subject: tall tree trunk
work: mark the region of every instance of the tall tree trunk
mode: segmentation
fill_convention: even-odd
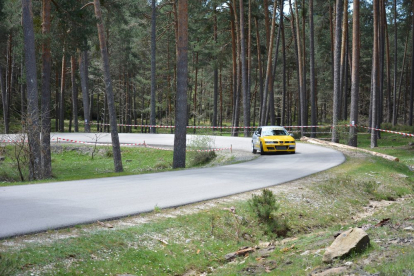
[[[392,124],[394,127],[397,123],[397,69],[398,71],[397,62],[397,30],[398,32],[397,23],[397,0],[394,0],[394,50],[394,84],[393,103],[393,113]]]
[[[195,67],[194,65],[195,73],[194,89],[193,106],[194,110],[193,117],[193,125],[196,126],[197,112],[197,102],[198,84],[198,58],[199,54],[197,51],[193,57],[193,65],[194,63],[194,57],[195,55]],[[196,132],[196,128],[193,129],[195,135]],[[201,107],[200,109],[200,115],[201,113]]]
[[[308,105],[307,94],[307,90],[306,63],[306,38],[305,23],[306,13],[305,4],[305,0],[302,0],[302,44],[301,42],[302,48],[301,46],[302,52],[302,86],[303,104],[302,102],[303,108],[302,125],[307,126],[308,124]]]
[[[282,13],[281,28],[282,34],[281,32],[282,40],[282,46],[283,64],[282,75],[283,81],[282,79],[283,85],[282,96],[281,117],[281,124],[283,127],[286,123],[286,72],[286,53],[285,34],[285,30],[283,16],[283,12],[284,0],[281,0],[282,5],[281,6]]]
[[[348,65],[349,63],[347,62],[349,54],[349,43],[348,30],[346,30],[347,35],[346,36],[345,54],[344,71],[344,78],[343,97],[343,105],[342,112],[343,112],[342,116],[343,120],[347,120],[348,108],[348,76],[349,78],[348,71]],[[347,23],[347,27],[348,29],[348,25]]]
[[[249,107],[251,111],[251,103],[252,99],[251,90],[251,82],[252,62],[252,53],[251,49],[252,41],[252,24],[251,20],[252,14],[251,0],[248,0],[248,25],[247,46],[247,93],[249,96]],[[254,117],[253,119],[253,127],[254,125]]]
[[[265,84],[264,92],[263,101],[261,109],[261,124],[262,126],[267,125],[267,105],[268,107],[267,99],[269,92],[269,86],[272,80],[272,59],[274,35],[275,26],[276,10],[276,5],[277,7],[276,3],[273,8],[273,10],[271,28],[270,38],[268,46],[268,51],[267,66]]]
[[[41,160],[40,135],[39,117],[37,81],[35,42],[32,12],[32,5],[31,0],[22,0],[22,18],[24,42],[26,71],[28,108],[27,117],[27,129],[30,152],[30,180],[42,179]]]
[[[330,31],[331,49],[331,76],[333,83],[334,81],[334,62],[335,64],[334,57],[334,43],[335,45],[334,30],[333,13],[332,6],[333,5],[329,4],[329,13]]]
[[[152,6],[151,29],[151,108],[150,123],[152,126],[156,125],[156,90],[156,0],[152,0]],[[156,129],[155,127],[151,127],[150,132],[152,133],[156,133]]]
[[[296,33],[298,57],[299,83],[299,91],[300,113],[300,125],[303,126],[307,125],[306,108],[307,110],[306,101],[306,93],[304,77],[305,76],[304,67],[304,60],[303,49],[304,45],[301,39],[299,19],[298,6],[298,0],[295,0],[295,11]],[[304,129],[302,126],[301,131],[301,135],[304,136]]]
[[[214,81],[213,79],[214,84],[213,101],[213,113],[212,124],[213,126],[217,126],[217,121],[218,113],[217,115],[218,109],[218,64],[219,60],[216,56],[213,66],[213,75]],[[214,43],[216,47],[217,45],[217,11],[215,5],[213,10],[214,14]]]
[[[90,113],[91,109],[89,103],[89,96],[88,75],[88,51],[83,49],[80,53],[79,62],[79,67],[81,84],[82,94],[83,103],[84,117],[84,129],[85,133],[89,133],[90,131]]]
[[[291,21],[291,27],[293,39],[295,44],[294,47],[296,64],[296,68],[298,68],[296,71],[297,76],[298,88],[298,97],[300,100],[301,94],[301,73],[300,75],[301,68],[299,60],[300,60],[299,55],[298,39],[296,31],[295,22],[295,18],[292,7],[291,0],[289,0],[289,2],[291,18],[290,23]],[[300,114],[301,114],[300,110],[301,106],[299,103],[299,106],[294,105],[296,106],[294,107],[299,108],[298,113],[297,119],[297,123],[298,127],[302,123]]]
[[[231,26],[232,48],[232,69],[233,73],[232,78],[233,95],[232,102],[232,126],[234,126],[235,119],[236,113],[236,103],[237,97],[238,85],[237,78],[238,80],[237,67],[237,48],[236,35],[235,24],[236,26],[235,17],[235,9],[231,4],[230,6],[230,10],[231,16],[230,14],[231,22],[230,20]],[[234,135],[234,130],[232,130],[232,135]]]
[[[187,99],[188,65],[188,4],[187,0],[178,0],[178,37],[177,46],[178,50],[177,55],[177,78],[176,113],[174,144],[173,163],[173,168],[185,168],[186,146],[186,137],[187,115]]]
[[[99,0],[94,0],[95,11],[95,15],[97,20],[97,24],[100,46],[102,61],[103,63],[102,68],[104,73],[104,77],[106,90],[106,94],[108,102],[108,108],[110,120],[111,134],[113,153],[115,172],[122,172],[123,170],[120,147],[119,138],[117,130],[117,125],[115,107],[114,98],[112,88],[112,82],[110,72],[109,61],[107,49],[107,45],[105,36],[105,32],[101,13],[100,2]]]
[[[395,104],[396,108],[395,109],[395,124],[397,124],[398,120],[398,111],[400,108],[401,89],[404,76],[405,69],[406,65],[407,52],[409,40],[409,31],[407,31],[405,46],[402,68],[401,72],[400,79],[396,92],[396,94],[398,90],[398,97],[396,97]]]
[[[61,80],[61,85],[59,101],[59,130],[60,132],[64,132],[64,124],[65,104],[65,96],[66,76],[66,58],[65,47],[64,45],[62,60]]]
[[[72,108],[74,127],[74,132],[79,132],[78,123],[78,89],[76,83],[76,60],[74,55],[72,55],[71,58],[71,72],[72,92]]]
[[[50,140],[51,124],[50,104],[51,100],[51,87],[50,83],[51,79],[51,59],[50,40],[49,36],[50,32],[50,22],[51,14],[50,16],[51,5],[50,0],[43,0],[43,8],[42,12],[43,18],[42,29],[42,33],[45,37],[42,47],[42,92],[41,107],[41,123],[42,127],[41,130],[42,134],[41,139],[41,160],[43,171],[43,177],[48,178],[52,177],[51,158]]]
[[[280,18],[278,30],[274,60],[273,64],[272,75],[270,86],[270,92],[269,103],[267,109],[268,112],[270,117],[270,122],[271,126],[276,124],[275,118],[276,120],[274,104],[275,106],[274,95],[274,86],[276,75],[276,71],[278,58],[279,48],[280,42],[281,30],[283,23],[283,1],[284,0],[280,1]],[[276,0],[274,4],[275,6],[276,4]]]
[[[271,38],[270,39],[271,34],[270,27],[269,10],[268,0],[263,0],[263,6],[265,18],[265,22],[266,40],[266,44],[264,45],[268,46]],[[268,49],[267,49],[268,51],[270,50]]]
[[[409,110],[409,114],[408,123],[411,127],[413,124],[413,112],[414,92],[414,4],[412,3],[412,48],[412,53],[411,58],[412,56],[411,67],[411,82],[410,80],[411,86],[410,93]]]
[[[316,98],[315,75],[315,61],[314,56],[315,52],[314,43],[314,33],[313,10],[313,0],[309,0],[309,24],[310,46],[310,83],[311,105],[311,125],[314,126],[317,124],[316,103]],[[316,137],[316,128],[312,127],[311,130],[311,137]]]
[[[373,0],[373,27],[374,31],[373,38],[373,58],[372,87],[371,91],[372,95],[372,100],[371,104],[372,108],[372,116],[371,114],[372,121],[372,125],[373,129],[378,127],[378,111],[379,89],[379,4],[379,0]],[[371,132],[371,148],[377,147],[377,141],[378,135],[376,130],[372,129]]]
[[[12,103],[11,99],[12,95],[13,65],[13,33],[11,32],[8,37],[8,42],[7,49],[8,47],[7,60],[7,69],[6,76],[7,76],[6,81],[7,101],[7,129],[9,129],[10,119],[11,112],[10,111]]]
[[[384,0],[379,0],[379,20],[378,24],[379,28],[379,44],[378,48],[379,52],[379,100],[377,105],[378,109],[377,116],[378,124],[378,128],[380,128],[383,121],[383,117],[384,95],[384,76],[385,54],[385,29],[386,29],[385,25],[386,17]],[[378,136],[380,137],[381,132],[378,132]]]
[[[239,117],[240,113],[240,103],[241,81],[241,76],[242,72],[241,72],[240,49],[240,41],[239,22],[237,12],[237,7],[236,0],[233,0],[233,9],[234,22],[236,42],[237,56],[238,66],[236,67],[237,77],[236,81],[237,83],[236,88],[238,89],[234,92],[236,92],[233,96],[234,102],[233,123],[232,122],[233,127],[232,136],[238,136]]]
[[[387,122],[390,123],[392,122],[392,108],[391,89],[391,81],[390,56],[390,46],[389,39],[388,24],[386,18],[385,20],[385,25],[386,31],[385,29],[386,43],[386,53],[387,73]]]
[[[360,5],[359,0],[353,0],[353,17],[352,50],[351,91],[351,104],[350,117],[351,125],[349,135],[349,140],[348,144],[351,146],[357,147],[357,134],[358,114],[359,90],[359,71],[360,49],[360,12]]]
[[[344,7],[342,25],[342,40],[341,47],[340,76],[340,91],[338,99],[339,101],[339,120],[343,120],[345,119],[343,115],[344,103],[344,97],[345,91],[344,86],[345,78],[346,72],[345,74],[346,56],[347,31],[348,15],[348,1],[344,0]]]
[[[258,72],[259,76],[258,78],[259,84],[259,99],[260,107],[262,106],[263,102],[264,87],[263,86],[263,79],[262,72],[263,72],[261,59],[260,42],[260,35],[259,30],[258,19],[256,16],[255,18],[256,35],[257,53]],[[259,112],[259,126],[261,123],[261,112]]]
[[[239,0],[240,10],[240,33],[241,53],[242,75],[242,84],[243,106],[244,131],[244,136],[247,137],[249,136],[250,116],[250,97],[248,87],[247,72],[246,49],[246,43],[244,23],[244,9],[243,0]]]
[[[3,70],[3,68],[0,64],[0,79],[1,85],[2,99],[3,115],[4,129],[4,133],[7,134],[9,133],[9,127],[7,111],[8,109],[8,100],[6,87],[4,75]]]
[[[332,138],[332,142],[339,143],[339,136],[337,128],[338,128],[339,111],[340,107],[339,105],[340,89],[340,74],[341,66],[340,68],[341,50],[342,21],[343,13],[343,0],[337,0],[336,5],[336,19],[335,36],[334,59],[334,86],[333,109],[333,119]]]
[[[25,67],[24,69],[24,61],[22,58],[21,62],[20,73],[20,85],[21,103],[21,107],[20,111],[21,115],[21,121],[24,121],[24,119],[26,112],[26,88],[25,83],[23,80]],[[51,116],[51,114],[48,115]],[[1,73],[0,76],[1,78]]]

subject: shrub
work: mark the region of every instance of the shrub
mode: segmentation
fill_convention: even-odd
[[[249,205],[250,209],[257,217],[260,223],[261,223],[265,226],[264,230],[266,234],[275,234],[278,236],[286,236],[289,229],[288,228],[286,221],[278,218],[276,214],[280,206],[277,204],[275,196],[271,190],[264,189],[261,195],[253,195],[249,201]]]
[[[207,164],[217,156],[215,152],[216,151],[204,151],[206,150],[210,150],[214,148],[214,138],[210,136],[205,136],[200,135],[196,136],[192,136],[188,143],[188,148],[190,149],[189,158],[190,164],[193,166],[197,166]]]

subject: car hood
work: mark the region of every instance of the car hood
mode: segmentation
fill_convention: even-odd
[[[261,139],[269,141],[295,141],[295,139],[293,137],[289,136],[282,135],[280,136],[265,136],[261,137]]]

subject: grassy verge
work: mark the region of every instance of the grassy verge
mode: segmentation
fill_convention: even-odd
[[[82,146],[66,144],[56,145],[55,143],[52,147],[52,167],[53,178],[36,182],[43,182],[76,180],[98,178],[116,176],[141,174],[172,170],[173,152],[169,150],[162,150],[140,147],[121,147],[124,172],[120,173],[113,172],[114,168],[112,154],[112,148],[109,146],[102,146],[98,147],[90,146]],[[16,158],[16,150],[19,146],[9,145],[0,149],[5,152],[1,155],[6,156],[5,160],[0,162],[0,186],[19,185],[28,183],[28,157],[20,156],[19,163]],[[202,166],[216,157],[216,152],[193,152],[187,152],[186,159],[187,168]],[[205,149],[200,146],[208,145],[208,137],[198,139],[194,145],[189,144],[191,149]],[[199,140],[206,143],[200,145]],[[19,171],[22,173],[23,181],[22,180]]]
[[[20,237],[4,240],[0,244],[0,275],[180,275],[260,275],[264,275],[271,271],[274,275],[307,275],[334,267],[345,266],[349,274],[376,273],[383,275],[407,275],[414,272],[413,257],[414,240],[413,233],[403,229],[414,225],[413,174],[405,165],[362,154],[350,153],[343,165],[322,173],[289,183],[271,188],[279,207],[274,217],[280,222],[286,223],[287,232],[279,235],[268,231],[264,224],[250,209],[249,200],[253,193],[249,193],[219,200],[192,205],[172,210],[154,210],[154,214],[147,214],[112,222],[113,228],[107,228],[97,224],[83,226],[25,237]],[[323,265],[321,256],[326,248],[333,240],[333,233],[357,226],[366,228],[371,240],[371,247],[362,254],[351,256],[344,260],[337,260],[331,265]],[[225,255],[244,247],[254,247],[256,251],[230,261],[226,260]],[[384,226],[374,226],[385,218],[390,220]]]

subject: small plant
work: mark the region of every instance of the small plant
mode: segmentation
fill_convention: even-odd
[[[5,256],[0,255],[0,275],[13,275],[17,272],[18,266],[17,268],[17,263],[16,261],[9,258],[3,257]]]
[[[378,188],[379,188],[379,184],[377,182],[373,181],[364,181],[366,182],[362,182],[363,189],[365,193],[373,195],[376,193]]]
[[[161,212],[161,208],[157,205],[155,205],[154,209],[154,213],[160,213]]]
[[[192,151],[189,155],[190,159],[190,162],[192,166],[197,166],[206,164],[212,160],[217,156],[215,152],[216,151],[211,150],[214,148],[214,138],[210,136],[204,136],[201,135],[197,136],[192,136],[188,143],[188,148]]]
[[[6,155],[11,161],[11,165],[14,170],[18,173],[20,181],[25,181],[25,179],[30,179],[30,173],[31,175],[30,166],[30,150],[26,134],[17,134],[9,138],[12,142],[8,150],[4,149]]]
[[[97,153],[97,145],[99,141],[102,137],[105,134],[101,133],[95,133],[93,137],[88,137],[91,138],[93,141],[94,145],[93,149],[91,153],[91,158],[93,161],[96,151]]]
[[[286,236],[288,229],[286,222],[278,218],[276,214],[280,206],[277,204],[275,196],[271,190],[264,189],[261,195],[253,195],[249,202],[249,207],[252,212],[257,216],[259,221],[265,225],[265,234],[275,234],[278,236]]]

